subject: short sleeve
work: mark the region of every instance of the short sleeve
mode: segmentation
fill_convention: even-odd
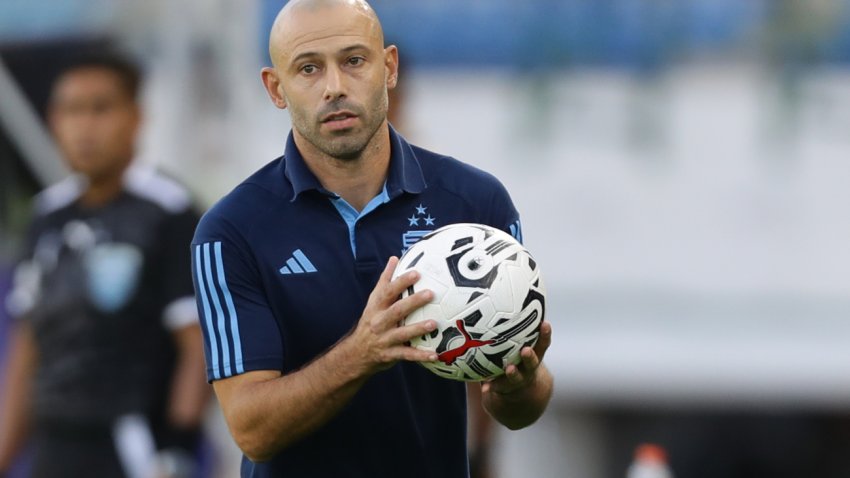
[[[283,346],[278,325],[269,305],[258,270],[254,263],[246,242],[234,231],[227,231],[209,224],[215,220],[206,215],[200,224],[191,247],[192,268],[196,302],[204,337],[208,380],[212,381],[256,370],[282,370]]]
[[[40,221],[36,217],[28,227],[23,251],[13,273],[11,287],[4,301],[6,311],[11,318],[16,320],[24,318],[33,308],[38,300],[40,295],[42,273],[39,265],[34,258],[36,242],[39,234]]]

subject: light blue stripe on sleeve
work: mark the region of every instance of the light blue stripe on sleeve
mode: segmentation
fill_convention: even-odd
[[[218,330],[222,345],[223,365],[225,376],[227,377],[231,376],[230,357],[229,347],[226,330],[226,326],[224,314],[218,296],[218,292],[215,287],[211,270],[212,266],[210,256],[209,243],[204,243],[204,264],[206,271],[207,284],[210,288],[212,301],[216,311]]]
[[[221,250],[221,242],[214,242],[215,253],[218,276],[219,286],[223,292],[230,319],[231,332],[233,337],[234,353],[234,360],[237,373],[244,373],[243,360],[237,315],[232,297],[226,282],[223,262]]]
[[[195,245],[195,266],[196,278],[203,307],[205,321],[207,333],[210,343],[211,364],[210,365],[213,371],[213,375],[216,380],[221,378],[219,365],[218,350],[218,346],[214,329],[212,324],[210,307],[206,289],[201,256],[201,245]]]
[[[292,253],[295,258],[301,265],[305,271],[309,273],[316,272],[317,270],[310,260],[307,257],[299,248]]]
[[[520,243],[523,243],[521,223],[519,219],[509,226],[511,231],[512,236]]]

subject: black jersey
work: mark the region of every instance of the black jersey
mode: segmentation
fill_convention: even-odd
[[[83,187],[74,177],[45,190],[36,200],[35,214],[28,239],[28,253],[16,272],[15,285],[7,303],[13,315],[32,324],[39,357],[34,383],[33,408],[36,421],[95,424],[107,424],[123,414],[144,414],[157,423],[162,417],[176,350],[169,330],[197,321],[194,306],[188,249],[198,217],[186,190],[175,182],[149,170],[130,168],[125,176],[125,187],[118,197],[102,207],[88,208],[78,202]]]

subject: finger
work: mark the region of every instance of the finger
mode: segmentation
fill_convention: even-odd
[[[505,374],[490,382],[488,389],[497,393],[509,393],[516,390],[522,386],[524,382],[524,376],[516,365],[510,364],[505,370]]]
[[[534,347],[534,352],[538,360],[542,361],[548,348],[551,344],[552,336],[552,327],[551,323],[547,321],[542,321],[540,328],[540,334],[537,342]]]
[[[399,261],[399,258],[395,256],[391,256],[388,260],[387,264],[379,279],[379,283],[389,283],[391,280]]]
[[[397,266],[399,259],[395,256],[391,256],[388,260],[387,264],[380,276],[378,281],[373,290],[371,296],[377,299],[380,298],[380,293],[382,293],[386,287],[392,280],[392,276]]]
[[[393,327],[415,310],[430,302],[433,298],[433,292],[427,289],[419,291],[412,295],[398,300],[389,307],[377,320],[377,324],[382,324],[388,328]]]
[[[395,345],[408,342],[412,339],[429,333],[436,329],[437,325],[434,320],[428,320],[405,326],[393,328],[388,331],[385,339],[387,344]]]
[[[531,347],[525,347],[520,351],[521,361],[521,372],[524,374],[532,374],[536,370],[540,363],[538,356],[534,349]]]
[[[420,277],[420,272],[413,270],[415,271],[409,271],[397,277],[387,284],[383,285],[383,293],[381,297],[381,302],[383,306],[388,306],[397,300],[402,293],[418,281]]]
[[[388,349],[387,352],[388,356],[393,360],[402,360],[414,362],[433,362],[438,359],[437,354],[432,351],[421,350],[410,346],[399,346]]]

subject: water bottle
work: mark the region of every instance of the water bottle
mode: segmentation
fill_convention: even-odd
[[[645,443],[640,445],[636,448],[633,461],[629,467],[626,474],[626,478],[673,478],[672,471],[669,466],[666,452],[661,446],[649,443]]]

